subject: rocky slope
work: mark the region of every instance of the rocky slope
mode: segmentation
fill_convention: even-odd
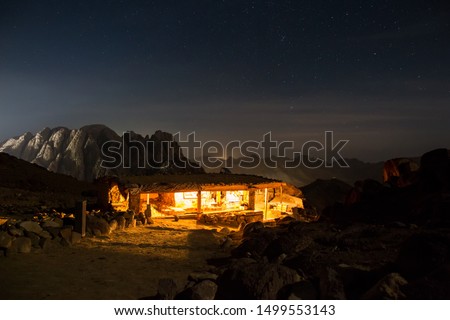
[[[82,199],[95,198],[97,194],[95,186],[87,182],[79,181],[72,177],[66,175],[53,173],[40,166],[28,162],[9,155],[5,153],[0,153],[0,214],[8,214],[26,212],[35,212],[41,210],[42,207],[51,208],[70,208],[74,207],[76,202]]]
[[[232,250],[230,259],[210,260],[218,273],[216,299],[380,299],[449,299],[450,259],[450,150],[438,149],[424,154],[420,159],[420,166],[410,184],[402,186],[385,186],[373,180],[365,180],[353,188],[354,196],[342,203],[326,208],[318,221],[311,223],[296,221],[290,216],[271,224],[258,222],[246,225],[241,231],[227,235],[234,241],[240,241]],[[306,192],[318,191],[322,193],[323,187],[331,184],[319,182],[307,188]],[[340,188],[341,184],[334,181],[331,186]]]
[[[46,128],[34,135],[28,132],[18,137],[12,138],[0,144],[0,152],[4,152],[29,162],[37,164],[54,172],[70,175],[80,180],[92,181],[96,178],[107,175],[138,174],[148,174],[154,171],[179,172],[194,170],[193,165],[184,170],[177,168],[176,162],[184,159],[177,144],[173,142],[173,138],[171,134],[158,131],[150,137],[137,134],[129,131],[129,139],[124,139],[112,130],[104,125],[89,125],[78,129],[70,129],[62,127],[52,128]],[[124,168],[123,163],[116,163],[116,168],[108,169],[101,165],[105,157],[102,152],[102,147],[107,141],[123,142],[117,152],[122,155],[123,162],[128,161],[129,168]],[[151,155],[156,159],[161,159],[160,170],[151,168],[147,165],[139,166],[147,155]],[[164,148],[163,141],[171,142],[174,149],[174,155],[170,162],[170,153]],[[132,146],[136,144],[138,140],[145,148],[137,157]]]

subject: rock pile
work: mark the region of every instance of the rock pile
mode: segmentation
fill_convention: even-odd
[[[450,277],[450,230],[397,224],[383,225],[359,223],[341,226],[324,222],[306,223],[293,221],[273,227],[268,227],[259,222],[248,225],[244,228],[242,240],[238,246],[231,250],[231,258],[218,264],[219,276],[216,282],[218,287],[215,299],[450,299],[450,290],[447,284]]]
[[[47,252],[59,247],[70,246],[77,244],[82,241],[82,233],[74,231],[75,221],[73,214],[66,214],[53,211],[49,213],[40,213],[29,218],[25,219],[1,219],[0,224],[0,250],[5,256],[14,253]],[[86,236],[106,236],[116,230],[122,230],[126,228],[130,228],[147,223],[152,223],[147,219],[140,219],[143,217],[136,217],[140,220],[136,219],[134,213],[130,212],[116,212],[112,213],[106,212],[93,211],[87,214],[86,232]]]
[[[448,229],[414,225],[403,223],[378,224],[356,223],[344,225],[320,221],[312,223],[299,222],[292,219],[282,219],[276,225],[256,222],[245,225],[237,233],[226,228],[218,232],[232,243],[228,248],[230,257],[212,259],[207,262],[212,266],[209,271],[190,275],[186,285],[180,287],[172,279],[160,279],[157,295],[148,299],[312,299],[450,299],[450,289],[448,285],[450,278],[450,233]]]
[[[400,222],[421,225],[450,226],[450,151],[445,149],[437,149],[424,154],[420,159],[420,167],[411,175],[407,178],[403,176],[399,178],[403,180],[401,184],[393,183],[382,184],[373,180],[358,181],[347,197],[345,203],[327,207],[321,212],[321,218],[338,223],[349,223],[357,221],[368,223],[387,223]]]
[[[216,273],[207,271],[208,272],[194,272],[189,275],[186,284],[180,288],[174,280],[169,278],[160,279],[158,283],[157,294],[154,296],[141,298],[145,300],[187,300],[215,300],[218,287],[217,282],[218,275]]]
[[[6,220],[0,227],[0,248],[5,255],[15,253],[46,252],[53,248],[64,246],[71,246],[80,242],[82,237],[80,233],[73,231],[73,226],[69,225],[64,225],[64,221],[59,214],[51,216],[41,214],[32,220]]]
[[[223,226],[238,227],[242,223],[249,223],[257,221],[263,221],[263,213],[261,212],[233,213],[229,212],[227,213],[205,214],[201,215],[199,222],[201,224],[217,226],[218,225]]]
[[[87,234],[95,236],[108,235],[112,232],[116,230],[123,230],[127,228],[134,228],[134,227],[153,223],[152,219],[145,217],[142,213],[136,216],[133,211],[121,212],[106,212],[94,211],[87,215]]]

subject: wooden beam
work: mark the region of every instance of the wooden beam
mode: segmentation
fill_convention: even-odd
[[[200,220],[202,211],[201,209],[202,203],[201,190],[197,191],[197,220]]]
[[[265,202],[264,211],[264,216],[263,220],[267,220],[268,201],[268,188],[265,188],[264,191],[264,204]]]
[[[77,211],[75,215],[75,224],[74,231],[80,233],[82,237],[85,237],[86,233],[86,215],[87,213],[86,208],[87,202],[88,201],[84,200],[77,203]]]
[[[283,186],[280,186],[280,212],[283,212]]]
[[[283,182],[271,182],[269,183],[264,183],[254,184],[253,187],[257,189],[273,188],[277,188],[281,186],[285,186],[287,184]]]
[[[248,209],[251,210],[255,210],[255,190],[249,190],[249,205]]]

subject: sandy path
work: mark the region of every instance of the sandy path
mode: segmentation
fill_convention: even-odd
[[[80,244],[70,248],[59,248],[48,253],[15,254],[8,257],[0,257],[0,299],[136,299],[155,294],[158,279],[165,277],[172,278],[184,286],[188,274],[193,271],[209,270],[205,259],[222,255],[218,249],[218,235],[213,231],[197,228],[194,221],[181,220],[177,222],[161,220],[150,226],[144,226],[112,233],[109,237],[87,238]]]

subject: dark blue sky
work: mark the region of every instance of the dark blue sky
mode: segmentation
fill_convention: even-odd
[[[261,139],[264,133],[271,131],[276,139],[294,140],[298,146],[309,139],[322,137],[325,130],[333,130],[338,138],[351,140],[342,155],[369,160],[415,155],[436,147],[450,147],[450,3],[446,1],[355,1],[243,1],[98,1],[33,1],[1,0],[0,8],[0,141],[27,131],[36,132],[44,127],[65,126],[74,128],[93,123],[104,123],[119,133],[127,129],[149,135],[158,129],[185,134],[195,131],[201,140]]]

